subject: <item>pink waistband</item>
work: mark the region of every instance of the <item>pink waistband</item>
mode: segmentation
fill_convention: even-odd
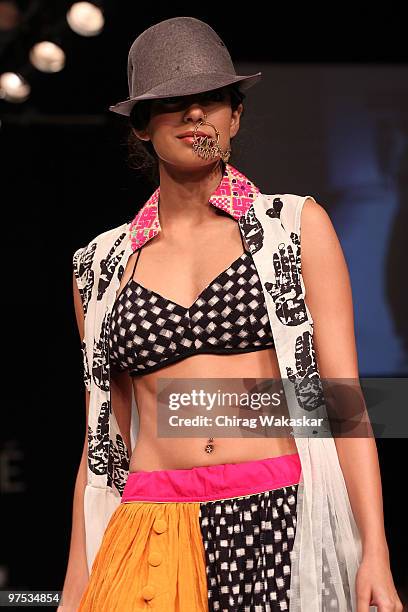
[[[258,493],[299,483],[301,472],[301,463],[298,453],[239,463],[230,463],[173,470],[139,471],[129,473],[122,497],[121,503],[136,501],[165,502],[195,502],[225,499]]]

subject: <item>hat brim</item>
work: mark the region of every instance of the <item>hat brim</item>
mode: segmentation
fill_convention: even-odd
[[[208,91],[232,84],[239,83],[239,89],[244,92],[261,80],[262,73],[260,72],[248,76],[225,74],[196,74],[190,76],[186,75],[171,79],[148,91],[136,97],[130,98],[113,105],[109,106],[109,110],[118,114],[129,116],[134,105],[138,102],[144,100],[151,100],[169,97],[191,95]]]

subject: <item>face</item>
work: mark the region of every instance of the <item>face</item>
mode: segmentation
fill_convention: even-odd
[[[193,139],[181,139],[177,136],[186,131],[194,130],[197,121],[207,115],[205,120],[215,126],[220,133],[219,144],[223,152],[230,147],[230,139],[235,136],[239,129],[240,116],[243,109],[242,103],[232,112],[230,94],[227,87],[222,88],[203,93],[157,100],[152,100],[150,120],[145,130],[136,132],[137,136],[143,140],[151,140],[160,161],[168,163],[184,168],[195,168],[214,164],[214,160],[220,160],[219,156],[213,159],[205,160],[198,156],[192,149]],[[216,131],[209,125],[204,124],[197,128],[216,139]]]

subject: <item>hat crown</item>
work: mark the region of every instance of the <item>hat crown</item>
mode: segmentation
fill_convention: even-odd
[[[207,23],[192,17],[175,17],[160,22],[150,27],[139,35],[133,43],[128,53],[128,83],[130,97],[138,96],[169,80],[183,76],[192,76],[200,74],[236,74],[234,66],[229,52],[221,38]]]

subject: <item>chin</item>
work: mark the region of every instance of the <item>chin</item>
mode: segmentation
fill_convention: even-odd
[[[193,168],[210,166],[209,167],[216,165],[220,162],[220,158],[218,157],[214,159],[210,159],[206,160],[201,158],[195,153],[191,151],[188,155],[180,156],[180,159],[174,160],[171,163],[178,166],[186,168],[187,167]]]

